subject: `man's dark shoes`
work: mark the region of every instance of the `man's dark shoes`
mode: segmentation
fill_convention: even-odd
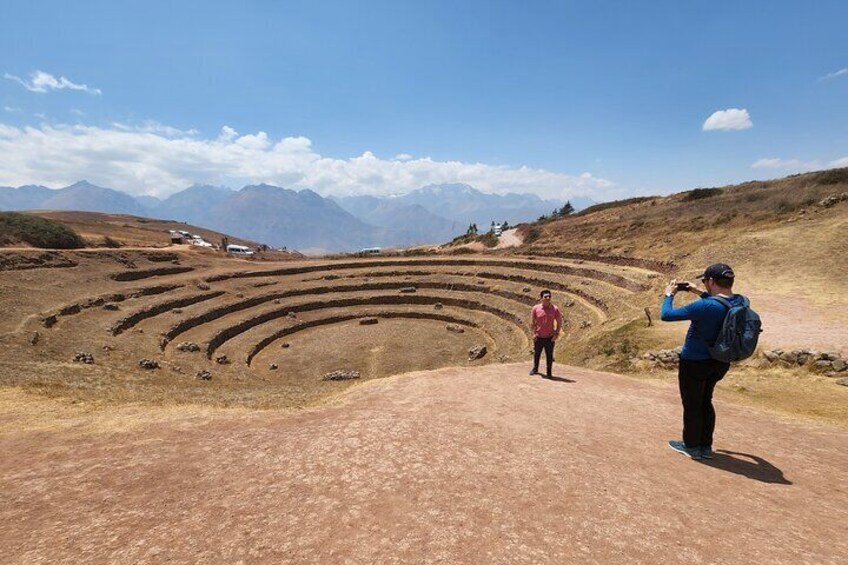
[[[698,447],[694,448],[690,448],[686,447],[685,442],[672,440],[668,442],[669,447],[673,450],[678,452],[694,460],[698,460],[702,459],[701,448]]]
[[[538,370],[536,369],[531,369],[529,373],[530,376],[534,376],[534,375],[538,374]]]
[[[700,449],[701,459],[714,459],[715,453],[710,446],[702,446]]]

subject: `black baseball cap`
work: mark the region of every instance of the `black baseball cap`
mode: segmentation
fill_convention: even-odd
[[[700,275],[696,278],[703,280],[708,278],[713,280],[725,278],[728,279],[733,279],[735,275],[732,269],[729,265],[722,263],[717,263],[706,268],[703,274]]]

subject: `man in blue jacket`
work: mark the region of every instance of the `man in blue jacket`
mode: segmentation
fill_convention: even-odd
[[[735,276],[733,271],[727,264],[719,263],[710,266],[698,278],[702,280],[706,291],[701,290],[691,283],[681,283],[671,280],[666,288],[661,310],[661,319],[666,322],[687,320],[691,322],[680,357],[678,379],[683,408],[683,441],[669,441],[670,448],[694,459],[713,459],[713,436],[715,425],[715,412],[712,402],[714,388],[727,372],[731,364],[713,359],[708,350],[715,343],[728,310],[727,306],[713,297],[721,297],[734,306],[742,304],[742,297],[733,294],[732,288]],[[684,284],[686,291],[698,294],[701,298],[679,308],[673,306],[674,297]]]

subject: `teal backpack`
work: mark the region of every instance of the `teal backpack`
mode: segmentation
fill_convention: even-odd
[[[737,306],[732,305],[727,299],[717,296],[709,297],[723,304],[728,310],[715,343],[709,350],[711,357],[716,360],[728,363],[745,359],[751,356],[755,352],[762,327],[759,315],[751,309],[749,300],[745,297],[740,295],[742,299],[742,304]]]

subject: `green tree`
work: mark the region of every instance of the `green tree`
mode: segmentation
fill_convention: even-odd
[[[559,217],[571,215],[575,211],[573,206],[571,204],[569,200],[559,209],[558,213]]]

